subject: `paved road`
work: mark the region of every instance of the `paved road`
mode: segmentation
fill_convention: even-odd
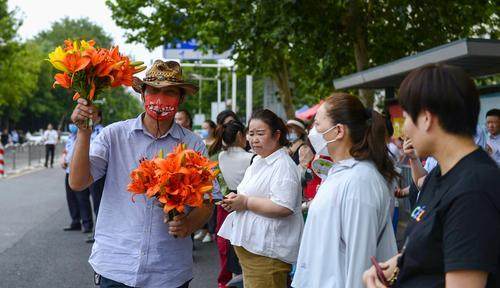
[[[61,228],[68,224],[69,220],[64,191],[64,172],[60,169],[41,169],[15,178],[0,179],[0,287],[33,288],[40,287],[77,288],[81,287],[88,288],[94,287],[92,283],[92,271],[87,261],[91,245],[84,242],[87,236],[79,232],[64,232]],[[190,287],[195,288],[204,288],[217,287],[216,281],[217,271],[219,264],[215,245],[196,242],[195,259],[195,277]]]

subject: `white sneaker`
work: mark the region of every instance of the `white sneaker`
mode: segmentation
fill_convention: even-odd
[[[202,241],[202,243],[208,243],[212,242],[212,238],[210,234],[211,233],[206,233]]]
[[[207,233],[206,231],[202,230],[198,230],[198,231],[193,238],[195,239],[193,240],[200,240],[204,238],[204,237]]]

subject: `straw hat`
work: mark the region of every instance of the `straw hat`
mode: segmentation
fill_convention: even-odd
[[[168,61],[156,60],[148,71],[146,71],[146,77],[142,80],[137,77],[133,77],[133,83],[132,87],[137,93],[142,93],[144,86],[147,85],[157,88],[160,88],[172,86],[177,87],[183,90],[186,94],[191,95],[195,94],[198,90],[197,86],[190,83],[184,81],[182,77],[182,69],[179,63],[175,61]]]

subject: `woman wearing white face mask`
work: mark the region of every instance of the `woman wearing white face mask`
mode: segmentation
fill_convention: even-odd
[[[374,256],[378,259],[387,259],[396,252],[396,244],[391,223],[389,183],[397,177],[393,164],[389,158],[384,140],[385,130],[385,122],[382,116],[375,112],[366,110],[358,98],[348,94],[341,93],[331,95],[319,109],[315,119],[314,127],[308,136],[317,154],[328,154],[335,162],[311,204],[301,243],[296,271],[292,286],[301,288],[346,287],[363,287],[362,274],[370,265],[370,256]]]

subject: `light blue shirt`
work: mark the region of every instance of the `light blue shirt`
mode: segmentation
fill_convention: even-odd
[[[370,256],[375,256],[378,261],[386,261],[397,253],[397,247],[391,219],[391,200],[393,196],[390,186],[371,161],[360,161],[350,158],[334,163],[329,171],[326,180],[320,185],[316,195],[310,205],[302,238],[292,287],[301,288],[321,288],[325,287],[348,288],[363,288],[363,272],[371,267]]]
[[[484,150],[486,146],[487,138],[487,133],[482,125],[478,125],[476,131],[476,133],[474,137],[474,142]]]
[[[426,173],[430,173],[438,164],[437,160],[434,158],[429,156],[426,160],[425,162],[424,169],[428,172]]]
[[[94,180],[98,180],[106,174],[106,178],[95,231],[95,240],[89,262],[95,271],[106,278],[134,287],[149,287],[176,288],[193,278],[192,240],[188,237],[184,238],[175,238],[168,234],[168,224],[163,223],[164,211],[143,195],[135,196],[135,204],[132,200],[132,194],[126,190],[130,180],[129,176],[132,170],[138,166],[140,159],[144,157],[151,159],[162,149],[167,153],[180,143],[185,143],[187,147],[206,154],[206,148],[201,138],[192,132],[174,123],[166,134],[157,139],[144,129],[141,114],[138,118],[114,123],[104,128],[91,144],[90,153],[91,174]],[[220,192],[216,190],[214,198],[221,198]]]
[[[66,152],[64,161],[68,164],[66,169],[65,170],[68,175],[70,172],[70,163],[72,158],[74,145],[76,138],[76,134],[70,134],[67,141],[65,145],[65,148]]]
[[[104,128],[105,127],[101,124],[98,124],[94,126],[93,129],[91,136],[91,141],[93,141],[100,133]]]
[[[500,167],[500,136],[498,135],[494,136],[490,134],[488,138],[487,144],[491,150],[491,153],[489,153],[490,157],[496,162],[499,167]]]

